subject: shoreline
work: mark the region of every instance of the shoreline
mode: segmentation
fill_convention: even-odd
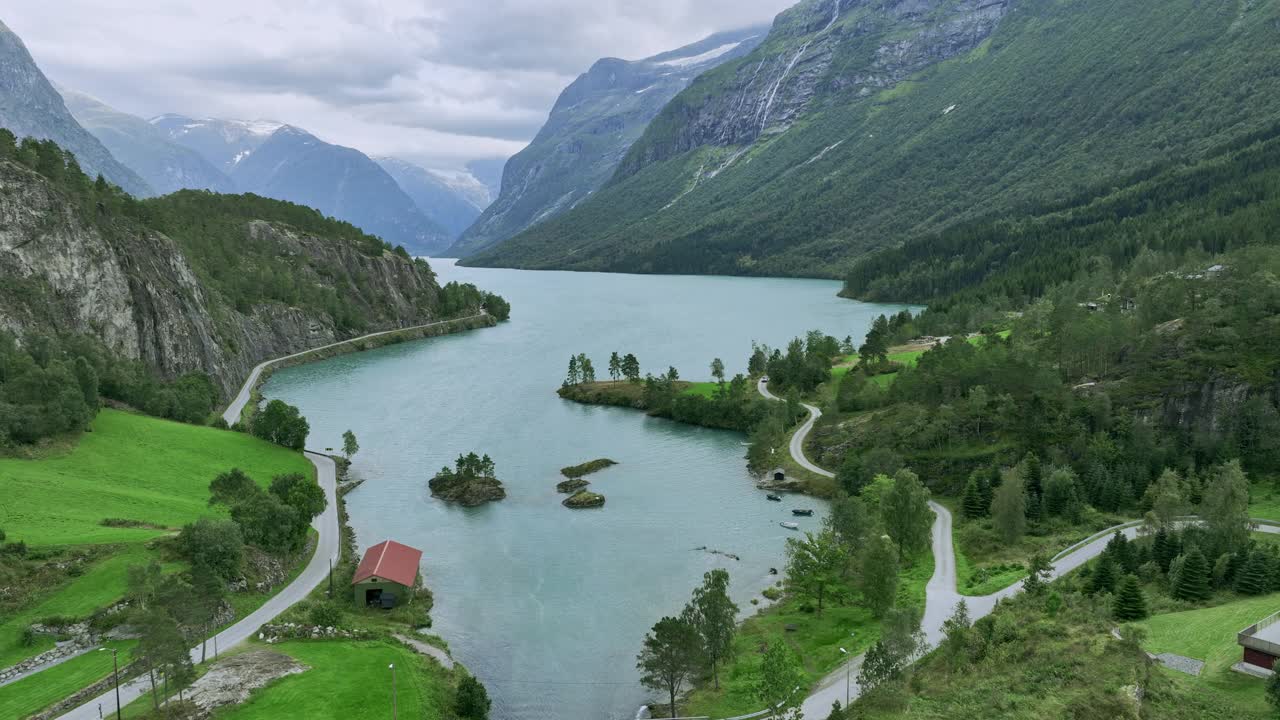
[[[427,324],[376,332],[306,350],[280,358],[266,360],[255,366],[236,396],[232,398],[221,414],[229,427],[239,423],[246,425],[256,412],[261,400],[260,390],[275,370],[324,360],[343,355],[367,351],[395,344],[496,326],[499,321],[486,313],[482,312],[475,315],[432,322]],[[448,327],[460,322],[460,327]]]

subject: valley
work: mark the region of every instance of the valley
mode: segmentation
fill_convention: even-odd
[[[659,8],[585,3],[307,5],[175,2],[162,13],[131,0],[101,9],[65,0],[7,8],[0,20],[0,717],[30,720],[408,717],[448,720],[1056,719],[1265,720],[1280,712],[1280,123],[1280,0],[1173,0],[1157,4],[1040,0],[673,0]]]

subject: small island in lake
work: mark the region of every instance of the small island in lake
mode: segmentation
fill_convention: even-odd
[[[590,483],[584,479],[578,478],[573,478],[561,482],[557,484],[557,491],[561,493],[574,493],[587,487]]]
[[[445,467],[428,482],[432,496],[468,507],[474,507],[490,502],[504,499],[506,495],[503,485],[495,476],[496,471],[493,461],[486,455],[479,457],[474,452],[458,458],[454,469]]]
[[[607,458],[600,458],[578,465],[562,468],[560,472],[564,477],[572,479],[578,479],[590,474],[594,473],[617,464],[617,462]]]
[[[597,508],[605,505],[605,496],[585,490],[581,490],[561,503],[566,507],[573,509]]]

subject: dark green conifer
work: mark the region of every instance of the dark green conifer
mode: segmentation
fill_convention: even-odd
[[[1127,575],[1121,583],[1113,601],[1112,609],[1114,618],[1118,621],[1125,622],[1140,620],[1147,617],[1148,611],[1145,597],[1135,576]]]
[[[1260,551],[1249,554],[1249,559],[1237,574],[1234,587],[1237,592],[1247,595],[1259,595],[1265,593],[1269,589],[1268,564],[1267,559]]]
[[[1104,553],[1099,559],[1095,567],[1088,586],[1088,593],[1093,594],[1111,593],[1115,588],[1116,580],[1116,566],[1111,554]]]
[[[1173,598],[1194,602],[1201,601],[1208,599],[1212,593],[1211,582],[1211,572],[1207,559],[1198,547],[1193,546],[1186,554],[1183,567],[1172,590]]]

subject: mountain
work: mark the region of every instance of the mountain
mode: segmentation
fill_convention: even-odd
[[[576,208],[466,262],[479,265],[624,271],[839,276],[862,254],[982,217],[1006,215],[1077,194],[1170,160],[1193,162],[1213,148],[1271,124],[1280,114],[1280,1],[1268,0],[1244,4],[1177,0],[1158,4],[1041,0],[807,0],[779,16],[767,40],[750,54],[702,75],[669,103],[634,145],[607,186]]]
[[[79,123],[102,143],[115,158],[142,177],[156,192],[163,195],[183,189],[201,189],[224,193],[235,193],[235,186],[225,174],[196,152],[173,142],[158,128],[141,118],[118,111],[88,95],[58,87],[68,109]]]
[[[327,143],[299,128],[267,120],[247,121],[206,118],[198,119],[173,114],[156,117],[150,123],[171,140],[196,152],[228,174],[238,191],[298,203],[354,225],[393,244],[402,245],[415,254],[437,254],[453,242],[447,230],[427,217],[384,169],[358,150]]]
[[[99,174],[135,196],[154,195],[153,189],[136,173],[119,162],[101,142],[81,126],[68,110],[61,96],[37,66],[21,39],[0,21],[0,126],[11,131],[19,138],[29,137],[52,140],[64,149],[74,153],[81,168],[91,177]]]
[[[426,216],[446,231],[454,240],[474,222],[489,203],[489,193],[487,188],[472,176],[460,173],[448,175],[426,169],[409,162],[389,157],[383,157],[374,159],[396,182]]]
[[[424,324],[452,312],[428,264],[397,252],[381,240],[303,206],[259,197],[184,191],[139,202],[118,192],[99,189],[77,173],[51,173],[40,157],[28,157],[0,140],[0,216],[7,219],[0,241],[0,327],[21,337],[29,334],[90,335],[117,356],[139,361],[160,377],[172,379],[194,370],[209,374],[223,398],[235,391],[255,363],[374,331]]]
[[[177,114],[166,114],[150,119],[150,123],[173,142],[195,151],[228,176],[233,173],[238,163],[253,152],[275,132],[283,127],[283,123],[267,120],[244,121],[209,118],[196,119]]]
[[[486,187],[491,202],[500,195],[503,171],[507,160],[506,158],[485,158],[468,162],[466,167],[469,173]]]
[[[605,57],[563,90],[546,123],[529,146],[507,161],[501,180],[501,194],[449,252],[464,257],[498,244],[532,225],[572,209],[599,188],[611,176],[628,149],[671,98],[685,88],[697,75],[748,53],[768,34],[766,28],[752,28],[711,36],[695,44],[635,62]]]

